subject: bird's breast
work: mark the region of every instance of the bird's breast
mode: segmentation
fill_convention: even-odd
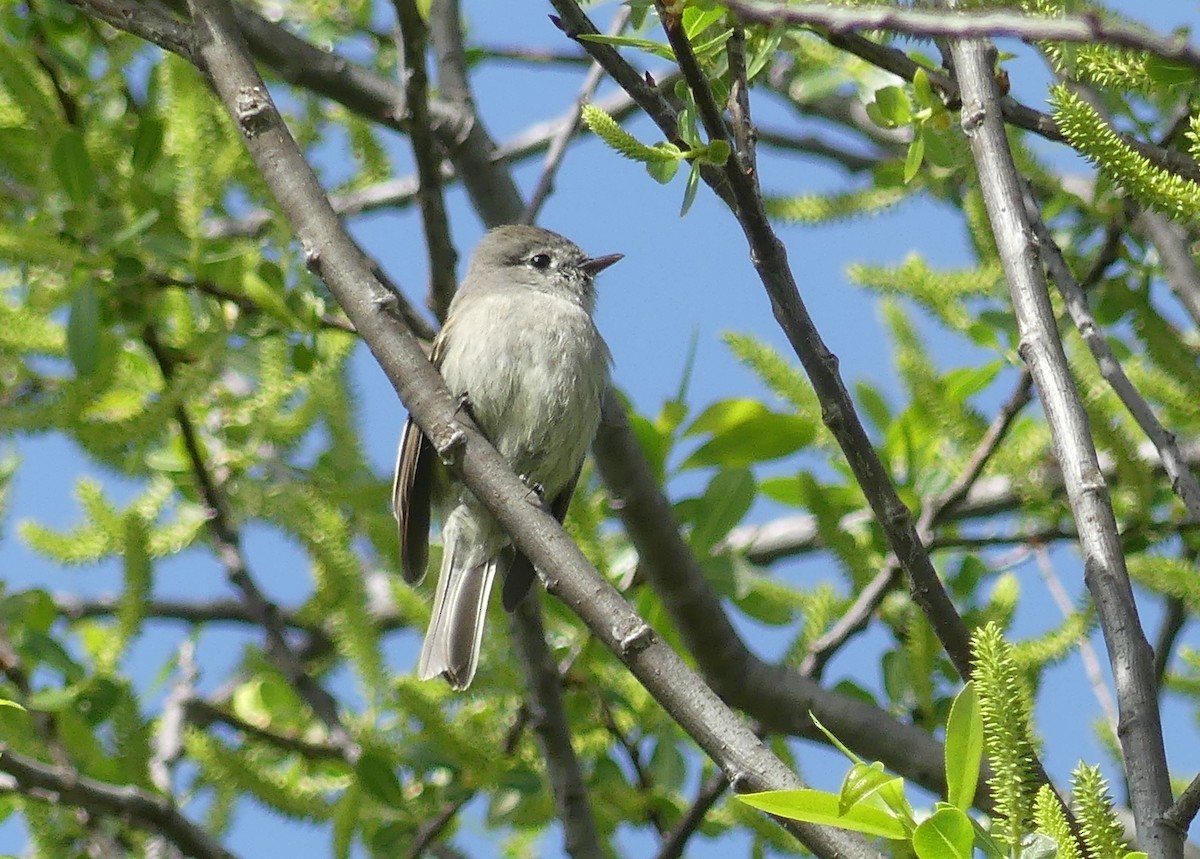
[[[520,293],[479,297],[454,314],[441,371],[453,393],[466,395],[474,419],[517,473],[542,486],[552,499],[576,472],[598,427],[601,400],[608,380],[610,355],[588,312],[576,302],[524,290]]]

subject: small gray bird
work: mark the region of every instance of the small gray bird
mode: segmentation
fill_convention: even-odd
[[[478,245],[465,278],[450,305],[445,325],[434,343],[431,360],[482,431],[519,476],[543,497],[560,523],[564,519],[587,450],[598,427],[602,398],[608,383],[611,356],[593,321],[596,275],[623,257],[619,254],[591,258],[561,235],[532,226],[512,225],[492,229]],[[433,447],[410,417],[401,439],[393,489],[393,509],[398,523],[403,574],[408,583],[418,583],[426,573],[431,506],[437,509],[442,525],[443,554],[430,627],[424,640],[416,673],[422,680],[444,675],[455,690],[465,690],[475,676],[490,592],[497,572],[503,576],[502,603],[511,612],[527,594],[535,577],[531,563],[514,548],[500,526],[464,485],[450,477]]]

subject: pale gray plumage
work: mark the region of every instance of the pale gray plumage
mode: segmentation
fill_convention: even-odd
[[[471,417],[511,466],[532,487],[538,487],[560,521],[564,518],[585,453],[598,428],[601,400],[608,382],[610,355],[593,322],[595,275],[621,258],[620,254],[591,259],[565,237],[536,227],[515,225],[495,228],[481,240],[431,355],[453,394],[463,396]],[[443,556],[430,624],[416,670],[422,680],[444,675],[454,689],[466,689],[475,675],[490,591],[497,573],[504,577],[503,602],[510,611],[526,595],[534,577],[532,567],[515,549],[494,519],[464,486],[450,478],[431,446],[410,417],[402,435],[393,490],[393,506],[400,530],[402,568],[407,581],[418,582],[426,572],[431,504],[442,521]]]

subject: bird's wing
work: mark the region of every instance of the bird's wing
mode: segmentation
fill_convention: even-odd
[[[435,478],[436,451],[410,415],[406,421],[399,446],[392,491],[393,512],[398,524],[402,573],[405,580],[411,584],[420,583],[426,572],[433,486]],[[431,360],[435,367],[440,367],[445,341],[444,330],[434,341]]]

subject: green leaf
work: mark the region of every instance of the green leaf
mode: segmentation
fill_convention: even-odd
[[[877,106],[879,115],[882,119],[886,127],[895,127],[908,124],[912,120],[911,105],[906,92],[900,86],[888,86],[875,91],[875,102]]]
[[[92,375],[100,364],[101,329],[100,322],[100,306],[98,294],[94,286],[89,282],[81,285],[75,292],[71,304],[67,328],[67,344],[69,358],[80,376],[86,377]]]
[[[714,5],[707,10],[698,5],[689,4],[683,11],[682,20],[684,31],[689,40],[693,40],[711,25],[715,24],[722,19],[726,11],[721,5]]]
[[[723,166],[727,161],[731,154],[731,146],[726,140],[716,139],[709,142],[702,152],[700,153],[699,158],[705,163],[717,166]]]
[[[1178,60],[1154,55],[1147,55],[1144,60],[1146,72],[1153,81],[1160,86],[1171,87],[1194,83],[1196,79],[1195,70],[1190,66]]]
[[[650,160],[645,163],[647,172],[656,181],[661,184],[666,184],[670,182],[678,171],[682,160]]]
[[[0,698],[0,707],[5,707],[12,708],[25,712],[26,708],[16,701]]]
[[[945,767],[947,782],[947,798],[951,805],[965,812],[971,808],[974,800],[984,747],[983,724],[977,692],[973,683],[968,681],[954,699],[947,722],[945,746]]]
[[[404,795],[390,760],[377,750],[366,750],[355,765],[356,778],[363,791],[385,805],[398,809],[404,807]]]
[[[810,444],[815,437],[816,430],[811,421],[796,415],[773,412],[760,402],[749,399],[730,399],[713,404],[700,415],[686,431],[685,436],[710,431],[710,439],[686,459],[680,467],[684,469],[714,465],[736,467],[783,457]]]
[[[887,772],[880,763],[856,763],[848,771],[839,793],[839,813],[846,814],[852,807],[865,803],[875,805],[881,802],[894,812],[897,805],[901,808],[905,808],[903,793],[903,779]]]
[[[974,829],[970,819],[965,813],[957,808],[942,807],[931,816],[919,824],[913,833],[912,840],[913,847],[919,859],[971,859],[974,840]]]
[[[693,525],[689,541],[696,554],[706,554],[738,524],[750,509],[755,497],[755,480],[749,468],[723,468],[710,481],[692,519]]]
[[[877,431],[884,431],[891,422],[892,418],[891,410],[884,396],[879,390],[868,383],[860,380],[854,383],[855,394],[860,407]]]
[[[913,139],[908,148],[905,160],[903,175],[905,184],[909,184],[919,171],[924,159],[925,143],[925,132],[923,128]]]
[[[618,47],[632,47],[652,54],[670,62],[674,62],[675,58],[671,47],[667,44],[650,40],[634,37],[597,34],[582,34],[578,36],[579,40]]]
[[[791,819],[852,830],[869,835],[898,840],[908,837],[904,826],[897,820],[885,812],[869,806],[856,806],[843,816],[838,810],[839,797],[833,794],[816,790],[807,789],[788,791],[772,791],[738,795],[739,800],[765,812]]]
[[[940,106],[940,101],[933,92],[927,73],[923,68],[918,68],[915,72],[912,81],[915,99],[918,105],[922,107],[929,107]]]
[[[655,788],[674,793],[681,789],[686,775],[686,762],[677,745],[662,736],[657,743],[649,761],[649,770],[652,776]]]
[[[77,131],[72,129],[63,133],[55,142],[50,153],[50,162],[51,168],[68,197],[77,205],[83,206],[93,199],[95,192],[95,178],[82,135]]]
[[[684,217],[690,209],[696,197],[699,185],[700,173],[700,161],[697,160],[692,163],[685,188],[684,198],[681,205],[680,218]]]

